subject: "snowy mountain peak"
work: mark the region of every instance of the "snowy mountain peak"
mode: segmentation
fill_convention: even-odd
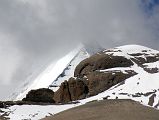
[[[159,109],[159,51],[148,48],[143,46],[137,45],[126,45],[114,48],[100,51],[93,56],[89,55],[95,51],[88,52],[86,48],[82,45],[57,61],[49,65],[32,83],[26,84],[24,88],[19,90],[20,92],[16,98],[17,101],[25,97],[28,92],[33,89],[44,88],[48,88],[52,89],[55,93],[61,87],[59,87],[62,82],[69,79],[69,78],[74,76],[74,72],[76,71],[78,77],[74,77],[73,79],[79,78],[78,74],[82,74],[85,80],[89,81],[88,86],[90,92],[98,90],[100,91],[93,96],[87,97],[81,100],[78,99],[78,103],[76,104],[57,105],[49,106],[45,106],[43,109],[42,106],[31,106],[31,109],[34,108],[35,114],[38,116],[34,116],[35,119],[44,117],[50,113],[55,114],[64,110],[87,103],[88,102],[96,100],[111,99],[131,99],[137,101],[142,104],[148,106],[155,107],[153,108]],[[23,112],[21,106],[13,106],[8,109],[4,110],[11,115],[8,116],[13,119],[16,115],[21,118],[30,118],[30,112]],[[109,89],[105,88],[101,92],[99,89],[100,88],[108,84],[108,88]],[[30,106],[25,105],[25,107],[30,109]],[[123,64],[123,62],[127,62],[130,64]],[[101,83],[97,83],[101,81]]]
[[[125,45],[123,46],[118,47],[115,49],[120,49],[121,51],[129,53],[129,54],[134,53],[147,53],[145,52],[150,53],[158,53],[158,51],[144,46],[138,45]]]

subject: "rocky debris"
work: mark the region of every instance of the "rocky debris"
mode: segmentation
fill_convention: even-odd
[[[142,53],[138,53],[134,54],[129,54],[129,55],[134,57],[130,59],[135,62],[137,64],[142,67],[145,67],[143,65],[144,63],[148,63],[155,62],[159,60],[159,54],[153,55],[149,54],[151,55],[143,53]]]
[[[39,102],[25,101],[0,101],[0,108],[7,108],[11,106],[18,105],[55,105],[55,103],[50,103],[46,102],[48,103],[44,102]],[[0,118],[0,120],[1,120],[1,119]]]
[[[158,73],[159,72],[159,68],[155,67],[157,68],[146,68],[145,66],[144,70],[149,73],[153,74],[154,73]]]
[[[29,91],[27,95],[26,94],[26,98],[22,98],[24,99],[21,101],[25,101],[38,102],[43,102],[48,103],[46,102],[50,103],[54,103],[55,102],[53,98],[54,94],[55,93],[51,90],[46,88],[40,88],[42,89],[33,90]]]
[[[101,70],[117,67],[129,67],[133,65],[133,62],[132,61],[127,59],[127,58],[121,56],[117,56],[109,55],[103,53],[99,54],[100,53],[96,54],[86,59],[78,64],[74,72],[74,76],[77,77],[82,77],[89,74],[90,73],[97,70]]]
[[[154,94],[158,91],[154,90],[151,92],[141,93],[143,92],[139,93],[139,92],[134,94],[124,93],[119,93],[119,95],[125,95],[135,97],[141,97],[142,96],[147,97],[151,95],[154,97]],[[151,99],[152,99],[152,98],[151,97]]]
[[[61,103],[66,103],[72,101],[78,100],[81,99],[86,98],[86,96],[88,93],[88,88],[86,84],[87,83],[83,81],[85,80],[78,80],[80,79],[75,80],[74,78],[70,78],[68,81],[64,81],[61,85],[59,89],[55,92],[54,96],[54,100],[58,103],[60,102]]]

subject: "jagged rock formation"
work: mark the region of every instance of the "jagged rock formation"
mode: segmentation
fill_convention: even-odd
[[[54,100],[58,103],[60,102],[64,103],[72,101],[81,99],[85,98],[88,93],[88,87],[84,81],[85,80],[78,80],[80,79],[75,80],[74,78],[70,78],[69,80],[62,83],[59,89],[55,92],[54,96]]]

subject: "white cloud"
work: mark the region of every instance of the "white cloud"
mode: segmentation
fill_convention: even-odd
[[[0,55],[0,67],[4,68],[0,71],[0,79],[4,84],[8,84],[11,81],[15,80],[20,81],[24,81],[27,75],[32,72],[37,71],[39,66],[45,66],[48,61],[52,59],[56,59],[62,56],[70,50],[80,42],[90,43],[90,44],[97,40],[104,48],[113,47],[125,44],[140,44],[145,45],[149,47],[158,48],[157,32],[158,26],[159,16],[157,7],[155,8],[153,16],[150,18],[146,17],[144,12],[140,6],[140,0],[11,0],[0,0],[0,32],[1,30],[0,39]]]
[[[10,84],[11,80],[12,80],[13,74],[16,70],[21,60],[21,55],[20,51],[16,48],[16,46],[13,41],[14,41],[14,38],[8,34],[2,33],[0,33],[0,83],[1,85],[5,84],[6,85]]]

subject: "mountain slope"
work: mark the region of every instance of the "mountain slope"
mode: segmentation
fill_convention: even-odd
[[[141,103],[145,105],[148,105],[157,108],[159,108],[159,69],[158,65],[159,61],[159,51],[154,50],[143,46],[135,45],[125,45],[127,46],[123,46],[112,49],[105,50],[96,54],[105,54],[113,56],[121,56],[126,58],[132,61],[133,63],[134,64],[129,67],[116,67],[105,69],[98,69],[99,72],[104,73],[111,72],[113,75],[115,71],[120,71],[124,73],[126,73],[129,71],[133,71],[137,74],[125,80],[126,81],[121,82],[105,91],[102,92],[97,95],[87,99],[91,99],[95,100],[96,99],[132,99]]]
[[[89,57],[90,55],[91,54],[87,52],[85,48],[82,48],[82,49],[78,51],[78,52],[74,57],[63,71],[57,78],[58,79],[56,79],[50,84],[49,88],[53,90],[54,91],[56,91],[58,89],[62,82],[64,82],[64,80],[67,80],[74,75],[74,71],[77,65],[83,60]]]
[[[111,73],[109,74],[116,76],[116,72],[120,72],[127,75],[130,71],[134,71],[136,74],[127,78],[121,82],[116,84],[116,82],[112,87],[105,90],[97,94],[97,93],[93,96],[89,96],[89,97],[78,101],[76,105],[71,103],[66,105],[52,105],[50,112],[46,111],[47,107],[45,109],[40,106],[31,106],[35,113],[25,113],[21,108],[25,106],[13,106],[6,109],[2,109],[7,113],[8,113],[10,117],[14,118],[18,114],[21,118],[30,119],[37,119],[44,117],[49,114],[56,114],[61,111],[74,107],[82,105],[88,102],[96,100],[111,99],[131,99],[137,101],[142,104],[148,106],[155,107],[153,108],[159,109],[159,51],[148,48],[143,46],[135,45],[127,45],[110,49],[109,49],[96,53],[97,54],[90,57],[85,49],[80,49],[76,54],[70,55],[74,56],[69,61],[58,74],[57,73],[55,79],[52,79],[52,69],[48,69],[40,75],[47,76],[44,78],[49,78],[44,85],[48,86],[55,91],[59,88],[59,86],[62,82],[70,77],[74,77],[75,80],[79,77],[83,78],[87,80],[92,79],[86,76],[95,72],[103,74]],[[121,57],[125,58],[133,63],[125,67],[125,63],[122,63],[122,61],[116,62],[112,65],[109,65],[109,63],[113,63],[114,57],[117,61],[119,60],[115,58],[121,58]],[[102,59],[94,59],[97,55],[102,56],[107,55],[111,62],[106,60],[107,63],[103,63]],[[34,85],[39,87],[43,87],[40,81],[45,79],[37,79]],[[24,94],[20,95],[19,99],[27,94],[27,90]],[[24,109],[30,109],[30,105],[26,105]],[[35,116],[31,118],[28,114],[35,114]],[[30,87],[30,85],[28,90],[34,88],[36,89],[36,87]],[[97,76],[95,80],[100,81]],[[54,70],[58,70],[58,67]],[[83,63],[83,59],[85,59],[84,61]],[[49,110],[49,105],[48,108]]]

